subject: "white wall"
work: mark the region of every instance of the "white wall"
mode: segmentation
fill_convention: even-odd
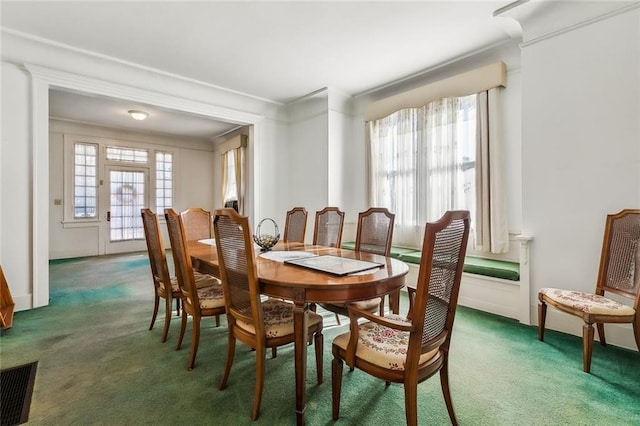
[[[312,242],[315,212],[328,205],[329,193],[329,133],[328,90],[322,90],[287,106],[289,112],[288,137],[288,167],[289,175],[287,179],[288,196],[286,209],[273,218],[279,224],[282,233],[284,229],[285,212],[293,207],[305,207],[308,213],[307,228],[305,241]]]
[[[2,93],[1,99],[2,109],[0,176],[0,261],[12,294],[17,310],[28,308],[31,302],[31,278],[32,274],[31,243],[31,207],[32,197],[29,190],[32,179],[32,154],[29,131],[29,108],[30,100],[28,96],[30,85],[26,72],[13,64],[1,63]]]
[[[636,7],[598,19],[585,15],[588,10],[583,3],[566,2],[558,12],[554,28],[549,28],[549,21],[532,15],[520,17],[524,34],[522,53],[522,157],[523,231],[534,237],[531,253],[532,301],[537,301],[537,291],[543,287],[559,287],[587,291],[595,290],[605,216],[625,208],[640,208],[640,10]],[[580,335],[582,321],[549,309],[547,327]],[[634,348],[631,327],[627,325],[607,325],[607,342]]]

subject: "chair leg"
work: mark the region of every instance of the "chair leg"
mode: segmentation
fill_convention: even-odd
[[[182,300],[178,297],[175,297],[176,303],[176,316],[180,316],[181,307],[180,306],[180,300]]]
[[[165,298],[165,318],[162,338],[160,342],[165,343],[167,340],[170,323],[172,315],[171,304],[172,306],[171,300],[173,299],[169,298]]]
[[[216,327],[219,327],[220,325],[220,319],[219,315],[215,315],[215,319]]]
[[[457,421],[456,419],[451,397],[449,384],[448,377],[448,360],[444,362],[444,363],[440,371],[440,377],[441,385],[446,405],[448,412],[452,425],[457,425]]]
[[[266,352],[266,348],[261,344],[256,350],[256,381],[254,395],[254,399],[252,415],[252,420],[254,421],[258,419],[261,402],[261,399],[264,385],[265,371]]]
[[[323,384],[323,346],[324,342],[323,335],[320,331],[314,334],[314,340],[316,363],[317,381],[318,385]]]
[[[405,404],[406,424],[409,426],[417,426],[417,377],[410,375],[409,377],[405,376],[404,390],[405,396]]]
[[[236,340],[231,331],[229,331],[228,336],[228,344],[227,359],[222,379],[219,390],[223,390],[226,386],[234,359],[235,348],[236,344]]]
[[[342,381],[343,365],[343,361],[339,358],[334,355],[334,359],[332,361],[332,411],[333,421],[338,420],[339,416]]]
[[[539,341],[544,341],[544,336],[545,326],[547,307],[546,303],[542,302],[541,301],[538,305],[538,337]]]
[[[188,365],[188,369],[189,371],[194,368],[195,360],[198,348],[200,335],[200,325],[201,319],[199,315],[194,315],[192,319],[192,335],[191,348],[189,360]]]
[[[583,369],[585,373],[590,373],[591,362],[593,345],[594,333],[594,329],[592,324],[586,323],[583,326]]]
[[[339,315],[340,314],[335,313],[336,320],[338,325],[341,325],[341,321]]]
[[[183,340],[186,329],[187,317],[187,313],[184,309],[184,307],[183,306],[181,324],[180,332],[176,348],[176,350],[180,350],[181,349],[181,345]]]
[[[152,330],[156,319],[159,307],[159,297],[156,293],[154,300],[154,307],[151,321],[150,325],[149,330]]]
[[[596,323],[597,328],[598,332],[599,339],[602,346],[606,346],[606,341],[604,328],[604,324],[602,323]]]
[[[633,329],[635,337],[636,344],[638,348],[639,352],[640,350],[640,322],[638,314],[636,314],[637,316],[636,321],[633,322]]]
[[[273,350],[271,350],[272,354],[272,359],[277,357],[277,347],[273,346],[275,347],[270,348]]]

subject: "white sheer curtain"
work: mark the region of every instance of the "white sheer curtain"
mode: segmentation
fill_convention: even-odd
[[[245,192],[244,177],[244,147],[241,146],[227,151],[222,154],[222,189],[223,203],[233,200],[237,200],[238,204],[238,212],[244,215],[244,196]]]
[[[477,129],[488,128],[477,121],[478,95],[456,98],[445,98],[431,102],[420,108],[411,108],[400,110],[384,118],[367,122],[369,155],[370,199],[372,206],[386,207],[396,214],[394,236],[394,244],[415,247],[421,246],[425,223],[440,218],[446,210],[459,209],[470,210],[472,217],[472,227],[482,227],[476,235],[490,235],[490,231],[483,226],[487,214],[478,215],[479,208],[485,208],[484,204],[477,205],[476,193],[492,198],[495,194],[488,190],[478,191],[477,184],[486,180],[475,170],[482,158],[476,158],[476,149],[484,149],[478,138],[483,132]],[[499,179],[500,174],[486,164],[480,169]],[[489,118],[485,108],[479,119]],[[493,155],[486,159],[495,160]]]

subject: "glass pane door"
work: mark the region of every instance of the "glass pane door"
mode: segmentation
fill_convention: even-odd
[[[139,249],[144,250],[144,232],[140,210],[148,205],[147,189],[148,169],[117,167],[108,167],[107,172],[110,203],[107,214],[108,236],[106,243],[106,253],[112,253]]]

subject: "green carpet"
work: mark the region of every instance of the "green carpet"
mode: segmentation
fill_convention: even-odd
[[[148,330],[152,307],[152,283],[146,254],[94,257],[50,262],[51,305],[15,314],[13,328],[3,333],[0,343],[1,368],[39,361],[28,424],[137,424],[252,424],[250,418],[254,381],[254,353],[239,343],[227,390],[218,390],[226,354],[226,320],[216,329],[213,319],[205,319],[195,370],[185,370],[190,342],[188,333],[181,351],[174,351],[180,322],[174,317],[167,344],[160,343],[163,310],[152,332]],[[619,348],[595,346],[591,374],[582,373],[581,338],[547,330],[545,343],[538,341],[535,327],[522,326],[515,321],[459,307],[451,346],[450,386],[458,420],[462,425],[640,425],[640,353]],[[340,419],[335,424],[404,424],[404,399],[401,385],[385,388],[384,383],[357,370],[350,374],[345,371]],[[293,346],[279,348],[277,358],[267,360],[264,395],[258,424],[295,425],[294,406]],[[347,328],[336,326],[333,315],[327,313],[325,323],[324,384],[316,385],[312,349],[308,353],[306,424],[331,425],[331,340]],[[449,424],[449,420],[437,376],[419,385],[419,424]]]

